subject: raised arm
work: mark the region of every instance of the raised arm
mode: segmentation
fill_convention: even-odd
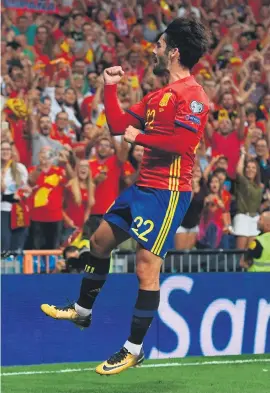
[[[213,168],[217,163],[221,156],[219,155],[214,157],[213,157],[210,162],[206,168],[203,173],[203,178],[206,180],[204,181],[208,181],[208,179],[210,175],[212,172]]]
[[[39,167],[41,166],[37,166],[29,175],[28,182],[31,187],[34,187],[36,185],[38,178],[40,175],[42,171],[43,170]]]
[[[144,126],[144,102],[143,100],[139,103],[131,107],[126,113],[121,109],[117,96],[117,83],[121,80],[124,75],[124,72],[120,66],[116,66],[104,70],[104,76],[104,99],[105,111],[108,124],[112,135],[121,135],[125,133],[125,129],[130,125],[142,129]]]
[[[243,176],[244,171],[244,167],[245,161],[246,152],[244,147],[242,147],[241,150],[241,152],[239,160],[237,165],[236,172],[238,175]]]
[[[89,174],[90,178],[89,187],[88,194],[89,192],[88,199],[89,197],[88,204],[87,214],[85,214],[85,220],[86,222],[90,214],[91,210],[95,203],[95,191],[96,187],[93,178],[91,169],[89,166]]]
[[[245,136],[245,120],[246,116],[245,109],[245,101],[238,97],[238,111],[240,119],[240,123],[239,126],[237,130],[238,134],[238,138],[241,140],[243,140]]]
[[[208,121],[205,127],[205,132],[206,138],[210,141],[211,141],[215,130],[214,129],[214,128],[210,122]]]
[[[72,150],[67,151],[68,146],[66,146],[65,150],[63,150],[59,151],[58,165],[63,166],[65,170],[67,178],[70,179],[72,179],[75,175],[75,173],[70,162],[70,152],[72,152]]]
[[[120,143],[118,142],[113,138],[112,139],[113,145],[119,162],[121,163],[125,163],[127,160],[128,159],[129,147],[128,143],[125,141],[123,136],[121,137],[121,141]]]

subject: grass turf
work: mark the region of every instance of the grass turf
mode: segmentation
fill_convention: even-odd
[[[157,365],[173,363],[179,363],[179,365],[162,367],[142,367],[128,370],[119,375],[108,377],[101,377],[92,370],[82,370],[86,368],[94,369],[95,363],[63,364],[45,365],[26,367],[2,367],[2,392],[7,393],[270,393],[270,355],[262,355],[260,356],[244,356],[204,358],[167,359],[162,361],[146,361],[143,365]],[[39,372],[39,374],[23,375],[5,375],[5,373],[17,373],[20,372]],[[58,372],[66,369],[78,370],[69,372]],[[221,362],[218,364],[202,364],[206,362]],[[244,363],[247,359],[251,363]],[[227,360],[231,364],[224,364]],[[187,362],[191,364],[186,366]]]

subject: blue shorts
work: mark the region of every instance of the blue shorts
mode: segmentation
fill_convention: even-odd
[[[191,192],[182,192],[150,188],[133,185],[125,190],[116,200],[104,216],[105,220],[119,227],[126,232],[146,249],[159,256],[165,258],[167,251],[174,248],[174,236],[184,217],[189,206],[191,198]]]

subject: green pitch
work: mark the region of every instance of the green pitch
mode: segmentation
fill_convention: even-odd
[[[8,367],[2,368],[2,393],[270,393],[270,354],[259,356],[250,356],[199,358],[174,359],[159,361],[146,361],[142,367],[128,370],[122,374],[108,377],[97,375],[94,371],[95,364],[91,363],[46,365],[27,367]]]

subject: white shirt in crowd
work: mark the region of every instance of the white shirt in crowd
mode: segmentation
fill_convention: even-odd
[[[17,190],[23,186],[27,185],[28,177],[28,172],[26,168],[23,164],[19,163],[17,163],[17,167],[18,169],[21,174],[21,184],[18,188],[16,184],[16,183],[12,176],[11,170],[10,166],[6,171],[4,176],[4,180],[5,188],[4,195],[9,195],[14,194]],[[12,204],[8,202],[1,202],[1,211],[10,212],[12,208]],[[1,199],[2,201],[2,196]]]
[[[81,128],[82,125],[78,120],[75,115],[74,109],[65,105],[59,105],[59,104],[55,98],[55,88],[53,87],[47,87],[44,91],[44,96],[46,96],[50,97],[51,101],[51,108],[50,115],[49,115],[52,122],[53,123],[55,123],[56,118],[57,114],[63,111],[67,113],[70,121],[72,121],[75,123],[76,127]],[[79,104],[81,104],[80,101]],[[74,136],[71,137],[74,138]]]
[[[68,107],[70,106],[63,105],[63,110],[68,114],[69,120],[74,122],[74,123],[77,128],[81,128],[82,126],[82,125],[78,120],[75,115],[75,111],[74,111],[73,107]]]
[[[200,11],[197,7],[191,6],[191,15],[192,13],[195,17],[195,18],[199,19],[201,18]],[[185,17],[187,12],[187,9],[184,7],[180,7],[178,11],[178,17]]]
[[[63,110],[55,98],[55,88],[53,87],[47,87],[44,91],[44,95],[50,97],[51,101],[51,105],[50,118],[54,124],[57,114]]]

